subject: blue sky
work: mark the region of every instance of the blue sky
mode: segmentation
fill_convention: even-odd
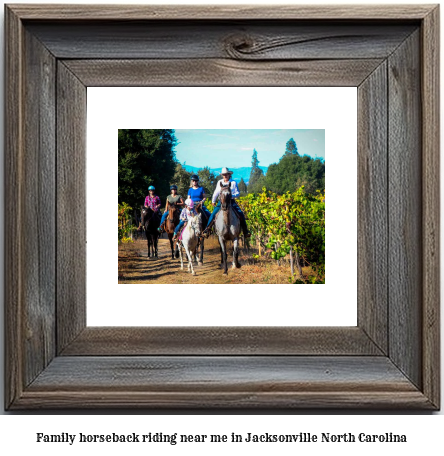
[[[258,158],[261,166],[268,166],[273,163],[277,163],[284,153],[287,141],[292,137],[295,141],[300,155],[309,155],[313,157],[325,157],[325,130],[304,129],[286,130],[257,129],[252,130],[236,129],[225,129],[201,130],[197,129],[183,130],[175,130],[178,143],[176,147],[176,158],[183,164],[199,167],[207,166],[214,168],[226,166],[229,168],[250,167],[254,147],[258,153]]]

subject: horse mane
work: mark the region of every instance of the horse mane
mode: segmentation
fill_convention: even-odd
[[[230,188],[229,184],[223,186],[221,182],[221,189],[219,197],[221,204],[221,209],[224,211],[228,210],[227,209],[227,202],[229,206],[231,206],[231,202],[230,202],[232,198],[231,187]]]
[[[141,205],[141,211],[146,210],[153,212],[155,212],[149,207]]]
[[[141,219],[142,223],[146,224],[147,223],[152,219],[155,213],[150,207],[145,206],[141,206]],[[147,212],[145,220],[144,221],[143,211],[146,210]]]
[[[171,221],[173,221],[176,214],[177,209],[178,211],[178,206],[174,203],[169,203],[169,209],[168,219]]]

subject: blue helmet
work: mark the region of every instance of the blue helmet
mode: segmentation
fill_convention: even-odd
[[[191,176],[191,180],[193,180],[199,182],[199,176],[195,174]]]
[[[170,185],[170,190],[174,190],[173,189],[177,191],[178,187],[176,185],[172,185],[171,187]]]
[[[155,187],[151,185],[151,186],[148,187],[148,191],[153,190],[155,190]]]

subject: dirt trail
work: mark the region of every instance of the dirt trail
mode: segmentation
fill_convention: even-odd
[[[234,283],[252,283],[251,274],[253,274],[253,284],[255,274],[243,249],[241,249],[239,259],[243,267],[235,270],[231,269],[232,255],[228,257],[229,265],[228,276],[224,276],[220,267],[220,252],[217,238],[211,238],[205,241],[204,261],[202,266],[192,264],[197,276],[193,276],[187,270],[187,262],[184,250],[184,271],[180,269],[180,258],[172,260],[169,241],[164,234],[158,244],[158,250],[159,258],[147,258],[147,244],[146,239],[140,239],[125,248],[119,249],[119,283],[149,283],[176,284],[199,283],[217,284]],[[245,274],[249,274],[248,281]],[[228,251],[232,253],[232,248]]]

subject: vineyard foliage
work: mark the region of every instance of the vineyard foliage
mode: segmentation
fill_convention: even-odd
[[[303,185],[294,193],[289,192],[279,195],[263,188],[261,193],[252,193],[236,199],[245,214],[248,227],[255,241],[260,245],[259,254],[265,254],[278,261],[292,252],[297,260],[300,259],[312,269],[314,275],[305,280],[300,277],[295,279],[295,283],[325,283],[325,191],[318,191],[314,194],[306,193]],[[132,242],[131,235],[133,229],[132,220],[132,209],[126,202],[118,205],[118,223],[119,243]],[[214,208],[210,198],[204,203],[211,213]],[[290,281],[294,282],[295,277],[290,277]]]
[[[121,242],[125,243],[132,242],[131,235],[133,227],[132,222],[132,217],[131,213],[132,209],[127,203],[123,202],[124,203],[118,204],[118,239],[119,243]]]
[[[289,254],[291,249],[317,273],[312,279],[312,283],[323,283],[325,279],[325,192],[318,191],[313,195],[305,192],[303,186],[293,193],[288,192],[282,195],[278,195],[263,188],[262,193],[248,195],[237,200],[246,216],[249,229],[253,235],[263,248],[271,250],[271,258],[278,260]]]

